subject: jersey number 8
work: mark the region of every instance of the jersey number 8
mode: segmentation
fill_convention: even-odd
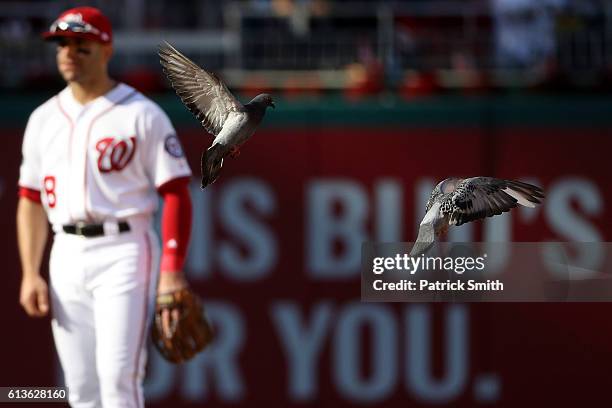
[[[51,208],[54,208],[56,204],[56,192],[55,194],[56,181],[54,176],[45,176],[44,179],[44,189],[47,199],[48,206]]]

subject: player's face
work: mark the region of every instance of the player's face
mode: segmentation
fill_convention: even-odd
[[[66,82],[76,82],[83,83],[95,81],[103,77],[106,73],[106,68],[112,52],[111,46],[102,44],[94,41],[78,38],[60,38],[57,44],[57,60],[58,70]]]

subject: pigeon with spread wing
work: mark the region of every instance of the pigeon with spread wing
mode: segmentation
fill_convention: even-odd
[[[534,208],[544,196],[543,190],[539,187],[523,182],[486,177],[462,178],[448,178],[439,183],[433,190],[426,206],[426,213],[420,225],[417,239],[411,251],[410,256],[417,256],[426,252],[433,246],[436,237],[445,234],[451,225],[460,225],[475,220],[502,214],[519,205]]]
[[[202,153],[201,162],[202,181],[201,189],[217,180],[225,156],[238,157],[240,146],[253,135],[265,115],[267,107],[275,107],[272,97],[268,94],[260,94],[244,105],[231,94],[226,86],[216,75],[201,68],[171,45],[166,42],[159,47],[160,60],[164,72],[170,81],[177,94],[189,110],[196,116],[206,130],[215,137],[210,147]]]

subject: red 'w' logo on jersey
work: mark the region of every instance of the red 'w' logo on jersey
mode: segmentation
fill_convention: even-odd
[[[114,171],[119,171],[126,167],[133,157],[136,149],[136,137],[133,136],[128,139],[117,139],[110,137],[99,140],[96,144],[96,148],[100,154],[98,161],[98,168],[101,173],[106,173]]]

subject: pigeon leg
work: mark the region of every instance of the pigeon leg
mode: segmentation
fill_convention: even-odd
[[[240,146],[232,146],[230,149],[229,155],[231,158],[235,158],[239,157],[240,153]]]

